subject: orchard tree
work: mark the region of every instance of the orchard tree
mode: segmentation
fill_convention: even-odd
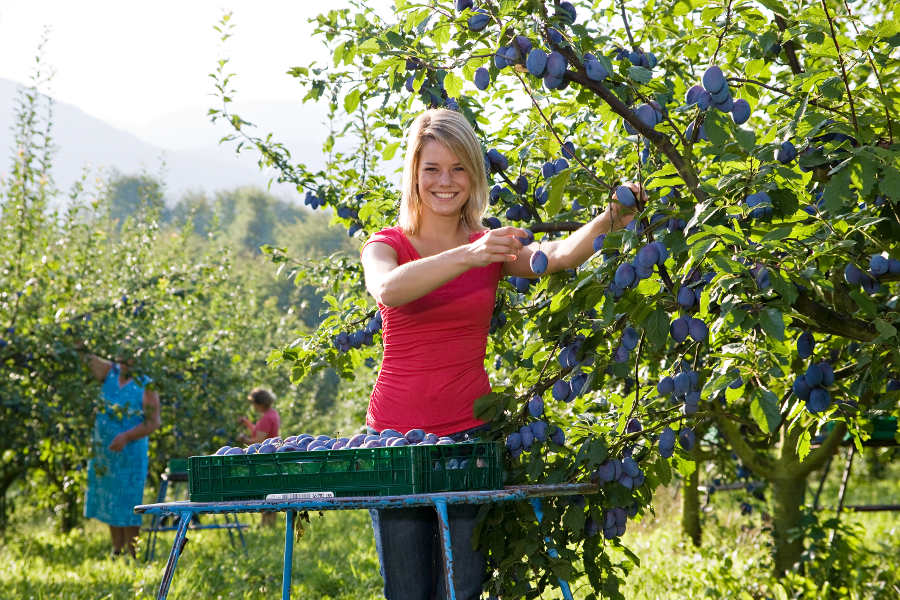
[[[135,212],[109,217],[119,195],[79,184],[66,199],[54,187],[52,179],[52,104],[32,88],[21,90],[15,106],[15,147],[8,175],[0,183],[0,372],[0,531],[13,509],[7,504],[8,492],[15,482],[29,502],[53,511],[63,531],[80,523],[86,460],[90,457],[95,410],[102,408],[99,386],[91,379],[79,347],[112,361],[124,351],[134,356],[136,373],[149,376],[161,399],[163,426],[150,437],[151,481],[155,483],[169,458],[205,454],[236,438],[238,416],[247,412],[246,394],[255,384],[271,386],[288,406],[307,393],[266,367],[266,356],[273,345],[286,344],[303,326],[300,315],[279,310],[276,299],[260,295],[250,278],[236,275],[227,239],[222,234],[206,240],[193,236],[190,221],[183,231],[159,229],[161,198],[157,193],[137,199]],[[131,179],[119,177],[115,190]]]
[[[695,471],[693,450],[701,441],[737,454],[742,466],[770,485],[774,571],[791,571],[802,558],[801,520],[808,477],[832,455],[848,431],[859,445],[874,414],[898,414],[898,339],[897,284],[900,279],[900,174],[896,141],[898,96],[897,25],[887,2],[859,6],[827,0],[786,4],[758,1],[611,3],[522,1],[397,2],[388,16],[360,1],[316,18],[317,33],[332,50],[332,64],[292,67],[307,101],[327,101],[330,109],[325,168],[317,172],[291,162],[289,150],[230,110],[236,84],[224,58],[213,75],[221,102],[210,115],[231,122],[239,149],[257,148],[261,166],[277,168],[279,181],[294,183],[308,206],[333,209],[333,222],[360,239],[396,222],[399,187],[382,169],[402,150],[405,128],[423,108],[439,106],[462,112],[482,139],[492,190],[487,227],[509,222],[531,229],[537,243],[575,229],[615,197],[639,213],[631,227],[595,240],[595,256],[578,270],[500,284],[488,348],[494,391],[475,406],[508,448],[508,483],[595,481],[598,493],[550,503],[538,525],[527,507],[486,507],[480,539],[492,566],[491,590],[503,595],[532,597],[557,575],[571,580],[585,572],[596,595],[617,597],[628,563],[618,562],[626,520],[649,511],[652,489],[671,480],[672,466],[685,477]],[[280,351],[295,380],[330,365],[352,378],[378,353],[378,334],[357,261],[315,267],[273,249],[273,258],[331,290],[329,313],[315,333]],[[637,198],[621,183],[638,180],[650,199]],[[217,25],[224,41],[230,34],[230,14]],[[341,136],[354,150],[337,151]],[[836,425],[820,438],[817,433],[829,421]]]

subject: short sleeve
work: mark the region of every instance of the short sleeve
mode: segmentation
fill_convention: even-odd
[[[370,243],[383,243],[393,248],[397,255],[400,264],[414,260],[415,256],[412,254],[410,245],[399,227],[387,228],[373,234],[364,244],[361,253]]]

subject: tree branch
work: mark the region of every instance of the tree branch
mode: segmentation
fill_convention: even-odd
[[[865,342],[873,341],[878,335],[877,330],[869,323],[835,311],[809,297],[805,291],[798,289],[798,295],[793,304],[794,309],[809,319],[808,324],[823,332]]]
[[[796,53],[798,48],[792,39],[784,43],[782,47],[784,51],[789,65],[793,74],[797,75],[804,72],[800,64]],[[784,18],[779,15],[775,14],[774,17],[775,22],[779,29],[782,33],[788,29]]]
[[[712,412],[715,418],[717,425],[735,452],[744,464],[761,478],[769,480],[774,478],[775,471],[770,458],[764,455],[757,454],[747,443],[743,438],[734,423],[725,415],[721,411],[716,402],[712,402]]]
[[[805,459],[794,467],[788,470],[791,475],[800,476],[805,476],[824,465],[825,461],[836,452],[847,431],[846,425],[842,422],[838,422],[825,440],[820,446],[809,453]]]
[[[562,50],[570,64],[577,66],[578,71],[567,71],[565,75],[569,81],[575,82],[592,91],[608,104],[613,111],[622,117],[642,135],[652,142],[671,162],[695,198],[700,202],[706,201],[708,196],[700,187],[700,183],[697,175],[690,164],[678,151],[666,136],[652,128],[648,127],[638,119],[637,115],[605,86],[588,78],[583,67],[570,49]]]
[[[854,102],[847,75],[844,61],[836,35],[833,20],[828,10],[826,0],[821,0],[824,12],[829,24],[831,36],[833,42],[836,50],[841,70],[843,82],[848,96],[854,128],[858,140],[860,137],[859,127],[856,114]]]
[[[796,98],[796,95],[786,88],[779,88],[754,79],[736,77],[728,78],[729,82],[742,83],[747,83],[759,86],[774,92],[791,97]],[[813,99],[808,99],[808,104],[837,114],[843,117],[848,116],[843,111],[823,104]]]
[[[865,53],[869,63],[873,70],[877,82],[882,95],[886,95],[880,76],[872,55],[872,51],[866,51]],[[893,131],[891,115],[887,105],[884,108],[890,143],[892,146],[893,142]],[[843,4],[847,12],[848,17],[850,17],[850,22],[858,36],[859,34],[859,30],[855,22],[847,0],[843,0]]]

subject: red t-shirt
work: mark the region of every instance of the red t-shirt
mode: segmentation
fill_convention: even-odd
[[[265,411],[257,422],[253,427],[253,437],[262,432],[266,434],[267,438],[278,436],[280,425],[280,417],[275,409],[270,408]]]
[[[493,263],[484,267],[472,268],[421,298],[400,306],[388,307],[378,304],[382,315],[383,362],[371,396],[367,414],[367,425],[377,430],[392,429],[404,432],[417,427],[442,436],[484,424],[473,416],[474,400],[490,392],[491,387],[484,365],[487,340],[498,284],[502,274],[502,263]],[[369,238],[365,245],[375,242],[385,243],[395,249],[400,265],[421,258],[412,244],[398,226],[380,231]],[[477,239],[485,232],[475,232],[470,237],[470,241]]]

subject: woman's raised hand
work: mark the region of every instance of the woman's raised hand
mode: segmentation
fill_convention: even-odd
[[[529,234],[521,228],[508,226],[488,231],[477,240],[467,245],[469,261],[473,267],[480,267],[497,262],[508,262],[516,260],[523,245],[519,238],[526,239]]]
[[[633,219],[636,211],[636,207],[627,207],[621,204],[617,199],[613,190],[611,201],[607,207],[605,212],[609,219],[611,230],[614,230],[626,227]],[[641,205],[645,204],[649,198],[638,183],[632,182],[625,182],[621,185],[628,187],[633,193],[635,197],[641,197]]]

